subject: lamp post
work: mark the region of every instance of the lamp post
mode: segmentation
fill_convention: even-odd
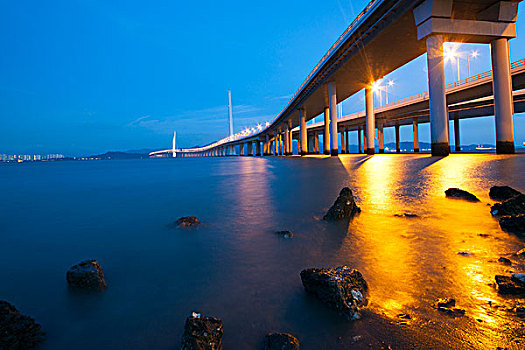
[[[474,59],[478,57],[479,55],[478,51],[473,51],[467,56],[468,70],[468,77],[472,76],[471,75],[470,66],[470,57],[474,58]]]
[[[389,102],[388,97],[388,89],[389,85],[391,88],[394,84],[394,81],[390,80],[385,86],[385,90],[386,102],[387,106]]]

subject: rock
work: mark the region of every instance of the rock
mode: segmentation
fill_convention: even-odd
[[[471,256],[474,254],[470,252],[466,252],[462,251],[464,252],[459,252],[456,254],[460,255],[465,256],[469,257],[467,256]]]
[[[314,268],[306,269],[301,272],[301,279],[306,292],[316,295],[319,299],[330,307],[338,311],[351,320],[360,319],[359,308],[367,305],[368,301],[366,297],[367,296],[368,286],[361,273],[355,269],[353,270],[345,266],[334,268]]]
[[[466,191],[462,190],[458,188],[450,188],[445,191],[446,197],[450,198],[461,199],[472,202],[479,202],[480,200],[474,195]]]
[[[44,340],[44,334],[41,330],[41,326],[35,322],[33,318],[22,314],[12,305],[5,301],[0,301],[0,349],[11,350],[31,349]]]
[[[300,343],[298,339],[291,335],[286,333],[270,333],[266,335],[264,342],[264,350],[300,350]]]
[[[525,294],[525,284],[518,280],[512,279],[512,277],[500,275],[495,275],[495,279],[498,286],[498,290],[500,294]]]
[[[350,219],[362,210],[356,205],[356,204],[351,190],[347,187],[344,187],[341,191],[338,197],[332,207],[328,210],[327,214],[323,218],[323,220],[330,221],[342,221]]]
[[[496,201],[504,201],[512,198],[522,193],[508,186],[494,186],[490,188],[489,195],[490,198]]]
[[[498,262],[499,262],[506,265],[512,265],[511,259],[510,261],[509,259],[504,257],[500,257],[498,260]]]
[[[407,217],[411,218],[414,217],[418,217],[418,215],[410,212],[407,212],[403,213],[397,213],[393,215],[396,217]]]
[[[449,308],[439,307],[438,310],[439,311],[453,317],[457,317],[465,315],[465,311],[464,309],[454,308]]]
[[[516,282],[520,283],[525,286],[525,274],[523,273],[512,273],[511,275],[511,279]]]
[[[182,217],[175,221],[175,226],[178,228],[186,228],[195,226],[199,224],[200,224],[200,222],[198,218],[194,216],[190,216],[186,217]]]
[[[181,350],[223,350],[222,344],[223,325],[221,320],[217,318],[201,316],[199,313],[193,313],[186,319],[182,341]]]
[[[519,257],[525,257],[525,248],[522,249],[515,254]]]
[[[455,299],[451,298],[441,298],[436,301],[435,306],[437,308],[450,308],[455,307],[455,303],[456,303]]]
[[[494,204],[491,208],[491,214],[494,216],[514,216],[522,214],[525,214],[525,194],[521,194],[516,196],[501,203]]]
[[[276,234],[283,238],[288,239],[293,237],[294,235],[291,231],[285,230],[281,231],[276,231]]]
[[[525,235],[525,214],[521,214],[516,216],[504,216],[499,219],[499,222],[501,229],[507,232],[519,235]]]
[[[67,272],[66,277],[67,281],[71,287],[83,289],[96,290],[100,291],[104,290],[107,286],[104,278],[104,274],[103,270],[97,260],[86,260],[70,268]]]

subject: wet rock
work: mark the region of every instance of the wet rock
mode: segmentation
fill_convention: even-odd
[[[334,268],[314,268],[306,269],[301,272],[301,279],[306,292],[313,294],[330,307],[338,311],[350,320],[360,319],[359,308],[366,306],[368,302],[367,297],[368,285],[359,271],[351,269],[345,266]]]
[[[407,212],[403,213],[397,213],[393,215],[396,217],[407,217],[411,218],[414,217],[418,217],[418,215],[410,212]]]
[[[276,234],[281,237],[287,239],[292,238],[294,235],[291,231],[285,230],[281,231],[276,231]]]
[[[465,315],[465,311],[464,309],[456,308],[449,308],[439,307],[438,310],[439,311],[449,316],[456,317],[464,316]]]
[[[456,302],[455,299],[451,298],[441,298],[436,301],[435,306],[437,308],[451,308],[455,307]]]
[[[68,283],[71,287],[83,289],[103,291],[107,287],[106,283],[104,279],[104,274],[103,270],[97,260],[86,260],[72,267],[67,271],[66,278]]]
[[[175,226],[178,228],[186,228],[195,226],[199,224],[200,224],[200,222],[198,218],[194,216],[190,216],[186,217],[182,217],[175,221]]]
[[[344,187],[341,191],[338,197],[332,207],[328,210],[327,214],[323,218],[323,220],[330,221],[342,221],[350,219],[362,210],[356,205],[356,204],[351,190],[347,187]]]
[[[514,216],[504,216],[499,219],[499,222],[501,229],[507,232],[523,236],[525,236],[525,214]]]
[[[463,251],[464,252],[458,252],[457,254],[459,255],[468,257],[473,255],[472,253]]]
[[[508,186],[494,186],[490,188],[489,195],[490,198],[496,201],[504,201],[512,198],[522,193]]]
[[[523,273],[513,273],[512,272],[511,277],[512,280],[522,284],[525,285],[525,274]]]
[[[266,335],[264,342],[264,350],[300,350],[300,343],[298,339],[291,335],[286,333],[270,333]]]
[[[513,279],[512,277],[500,275],[495,275],[495,279],[498,286],[498,292],[501,294],[525,294],[525,283],[524,283],[518,279]]]
[[[491,208],[491,214],[494,216],[514,216],[522,214],[525,214],[525,195],[521,194],[516,196],[501,203],[494,204]]]
[[[479,202],[480,200],[474,195],[464,190],[457,188],[450,188],[445,191],[446,197],[450,198],[461,199],[472,202]]]
[[[504,257],[500,257],[497,261],[505,265],[512,265],[511,259],[510,261],[509,259]]]
[[[411,316],[409,314],[404,313],[396,315],[399,317],[397,318],[404,319],[411,319]]]
[[[181,350],[223,350],[222,344],[223,326],[221,319],[211,317],[206,317],[194,312],[186,319],[182,341]]]
[[[44,340],[44,334],[41,330],[41,326],[35,322],[33,318],[22,314],[12,305],[5,301],[0,301],[0,349],[11,350],[31,349]]]
[[[525,248],[522,249],[515,254],[519,257],[525,257]]]

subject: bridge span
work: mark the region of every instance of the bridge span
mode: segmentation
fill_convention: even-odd
[[[179,149],[172,153],[183,156],[292,154],[292,138],[298,138],[299,154],[303,155],[313,152],[319,139],[316,135],[323,134],[324,153],[334,156],[346,151],[348,130],[364,130],[364,150],[368,155],[375,152],[376,128],[379,153],[383,150],[383,127],[394,126],[397,131],[400,125],[413,124],[416,142],[418,123],[430,122],[431,146],[432,155],[445,156],[450,153],[449,130],[449,118],[453,118],[457,132],[460,119],[488,115],[495,115],[496,153],[514,153],[513,113],[523,111],[523,94],[512,92],[525,88],[523,72],[523,60],[514,63],[511,70],[509,47],[509,39],[516,37],[516,23],[519,0],[504,1],[486,0],[372,0],[321,59],[272,123],[250,135],[237,134],[198,148]],[[374,109],[373,83],[393,71],[427,52],[428,92]],[[443,42],[454,42],[490,44],[492,70],[445,87]],[[338,103],[365,89],[365,111],[337,119],[337,107]],[[324,115],[324,122],[310,125],[305,123],[320,115]],[[342,142],[339,149],[339,136]]]

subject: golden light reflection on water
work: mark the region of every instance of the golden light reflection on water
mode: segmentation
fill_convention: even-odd
[[[510,301],[499,296],[493,284],[495,275],[508,273],[509,269],[496,262],[499,257],[509,252],[509,238],[490,215],[488,192],[491,185],[480,173],[493,158],[486,155],[453,155],[442,159],[425,156],[408,156],[404,158],[388,155],[376,156],[358,160],[354,157],[340,157],[357,194],[362,213],[350,223],[349,237],[358,238],[340,247],[340,255],[359,253],[363,272],[371,286],[371,309],[394,319],[401,313],[409,312],[416,318],[449,322],[474,322],[477,346],[491,348],[498,344],[506,337],[504,330],[508,322],[508,316],[492,306],[499,304],[508,306]],[[458,307],[466,310],[465,318],[458,320],[449,319],[432,308],[432,302],[441,297],[456,298]],[[481,204],[446,198],[444,192],[448,187],[459,187],[474,193],[482,200]],[[394,217],[393,213],[401,213],[406,211],[417,214],[419,218]],[[398,192],[408,185],[412,187],[403,191],[414,194],[415,200],[409,200]],[[406,168],[403,163],[411,165]]]

